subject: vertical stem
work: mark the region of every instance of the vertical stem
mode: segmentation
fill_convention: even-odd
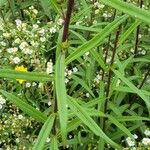
[[[111,69],[114,63],[115,56],[117,47],[118,47],[118,43],[119,35],[121,30],[121,26],[123,25],[120,25],[116,33],[114,44],[114,46],[111,60],[110,67],[108,74],[108,79],[107,84],[108,82],[106,90],[106,100],[104,106],[104,113],[106,113],[108,108],[108,104],[109,98],[110,88],[112,76],[112,70]],[[106,119],[104,117],[103,128],[105,130]]]
[[[74,0],[68,0],[67,9],[66,15],[64,19],[64,26],[62,38],[62,42],[66,42],[68,38],[69,27],[71,16],[73,9],[74,4]],[[55,136],[56,132],[56,119],[55,119],[53,127],[53,133]],[[54,112],[56,113],[58,109],[57,106],[57,102],[55,99],[54,108]],[[66,54],[62,53],[60,54],[64,55]],[[54,97],[55,95],[57,93],[54,93]]]
[[[111,33],[108,38],[107,46],[105,52],[105,57],[104,59],[105,65],[107,60],[110,44],[111,38]],[[112,21],[115,19],[116,15],[116,10],[115,8]],[[104,74],[105,74],[104,70],[102,70],[102,81],[104,78]]]
[[[68,38],[69,25],[72,12],[74,4],[74,0],[68,0],[67,10],[66,15],[64,22],[64,28],[63,33],[62,42],[65,42]]]
[[[137,55],[139,42],[139,38],[140,28],[140,24],[137,28],[136,35],[135,47],[134,52],[134,57],[138,56]],[[143,1],[144,0],[140,0],[140,2],[138,0],[138,3],[140,3],[140,9],[141,7],[142,9]]]

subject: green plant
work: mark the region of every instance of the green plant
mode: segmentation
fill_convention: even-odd
[[[0,0],[1,15],[0,22],[0,52],[2,55],[0,57],[0,85],[1,89],[0,92],[4,97],[0,96],[0,110],[2,118],[1,127],[7,118],[3,116],[10,108],[8,107],[14,107],[14,111],[9,113],[15,114],[16,118],[20,114],[30,122],[27,126],[31,126],[34,130],[29,133],[33,140],[19,144],[20,140],[15,144],[11,141],[3,140],[3,136],[5,132],[0,131],[2,133],[0,145],[5,148],[33,149],[37,150],[48,149],[54,150],[61,149],[71,149],[75,150],[86,149],[96,149],[100,150],[107,149],[122,149],[126,147],[133,149],[139,148],[148,149],[150,145],[149,139],[149,135],[150,107],[149,75],[150,69],[149,64],[149,24],[150,22],[149,1],[134,1],[127,2],[119,0],[94,0],[90,1],[82,0],[78,1],[70,0],[62,1],[50,0],[36,0],[32,1],[14,0]],[[6,128],[7,137],[14,136],[18,138],[25,137],[23,133],[14,135],[10,129],[9,133]],[[24,72],[14,69],[18,67],[27,68],[28,71]],[[137,138],[133,133],[135,133],[142,138],[135,142]],[[24,127],[20,126],[21,131]],[[148,133],[144,134],[145,129]],[[11,22],[7,22],[10,18]]]

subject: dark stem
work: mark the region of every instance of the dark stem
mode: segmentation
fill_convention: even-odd
[[[150,73],[150,64],[148,67],[148,70],[144,77],[143,81],[141,83],[138,88],[141,89],[143,86],[146,80]]]
[[[111,37],[111,33],[108,38],[107,46],[105,50],[104,49],[105,57],[104,59],[105,65],[108,57],[108,55],[110,45]],[[114,21],[114,20],[116,16],[116,10],[115,8],[112,21]],[[105,74],[104,70],[102,70],[102,80],[104,80],[104,76]]]
[[[73,9],[74,4],[74,0],[68,0],[67,9],[66,16],[64,20],[64,28],[63,33],[62,42],[64,42],[68,39],[68,35],[69,27],[71,16]]]
[[[118,41],[121,30],[122,25],[120,25],[116,33],[114,44],[114,46],[111,60],[110,67],[108,74],[108,78],[106,92],[106,100],[104,106],[104,113],[106,113],[108,108],[108,104],[109,98],[110,88],[112,76],[112,72],[111,68],[113,67],[115,56],[118,45]],[[103,128],[105,130],[106,119],[104,117]]]
[[[140,24],[137,28],[136,33],[136,39],[135,43],[134,56],[135,58],[137,55],[139,42],[139,38],[140,28]],[[143,2],[143,0],[139,1],[141,2],[138,1],[139,4],[140,2],[140,8],[142,8]]]

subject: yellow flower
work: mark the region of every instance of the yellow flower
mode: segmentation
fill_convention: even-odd
[[[21,72],[27,72],[27,68],[22,65],[20,66],[16,66],[15,69],[16,71]],[[17,81],[21,84],[27,80],[20,79],[16,79],[16,81]]]

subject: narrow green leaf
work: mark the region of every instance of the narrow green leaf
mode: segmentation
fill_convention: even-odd
[[[136,18],[137,18],[143,21],[144,22],[148,23],[149,24],[150,22],[150,18],[149,20],[150,16],[150,12],[146,10],[139,8],[132,4],[129,4],[129,3],[118,0],[98,0],[100,1],[107,5],[108,5],[127,14],[128,14],[133,17]]]
[[[108,118],[110,121],[111,122],[115,125],[122,131],[127,135],[132,138],[132,135],[130,131],[122,124],[114,117],[110,115],[108,115]]]
[[[50,150],[59,150],[58,141],[56,137],[53,137],[51,140],[50,146]]]
[[[113,71],[116,75],[118,78],[119,78],[132,90],[144,100],[148,107],[149,110],[150,107],[150,103],[149,99],[145,96],[141,90],[140,90],[134,85],[126,78],[118,71],[117,70],[113,70]]]
[[[55,118],[55,115],[53,114],[51,114],[46,121],[42,127],[42,129],[41,129],[35,144],[34,143],[33,150],[42,150],[44,146],[46,140],[50,133],[51,129],[52,129]]]
[[[16,80],[17,79],[21,79],[31,81],[39,81],[43,82],[52,81],[52,79],[49,75],[45,73],[31,72],[21,72],[9,69],[0,69],[0,77],[5,78]]]
[[[0,93],[2,93],[10,102],[14,104],[18,107],[24,112],[35,119],[40,122],[44,122],[43,123],[45,122],[47,118],[46,115],[45,115],[41,112],[31,106],[16,96],[5,91],[1,90],[0,89]]]
[[[106,26],[102,31],[97,34],[90,40],[85,43],[78,48],[66,58],[66,64],[68,64],[74,60],[81,56],[85,53],[91,50],[95,47],[101,44],[101,41],[102,43],[104,39],[119,25],[129,17],[125,15],[123,16],[122,16],[118,18],[114,21]]]
[[[81,106],[71,97],[69,97],[68,102],[69,105],[71,109],[76,116],[81,119],[84,124],[89,127],[90,130],[93,131],[94,134],[101,137],[102,138],[108,143],[114,147],[120,149],[121,149],[121,147],[110,139],[102,130],[89,115],[87,111]]]
[[[67,111],[67,98],[66,94],[65,79],[65,54],[60,54],[56,63],[55,81],[56,91],[57,100],[58,110],[60,124],[61,128],[62,138],[64,141],[65,143],[67,132],[67,120],[68,116]]]
[[[121,35],[121,36],[118,43],[120,44],[124,44],[123,43],[129,36],[137,27],[139,24],[140,26],[141,21],[137,20]]]

